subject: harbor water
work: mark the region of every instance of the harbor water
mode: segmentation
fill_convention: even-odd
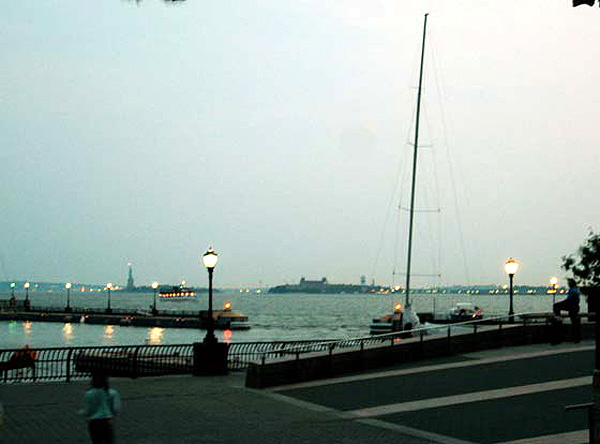
[[[239,311],[248,316],[252,327],[248,330],[216,331],[218,340],[232,342],[308,340],[357,338],[369,335],[369,323],[374,318],[391,311],[395,302],[403,302],[403,295],[349,294],[277,294],[229,291],[221,291],[213,295],[213,308],[221,308],[225,302],[231,302],[233,310]],[[186,328],[149,328],[122,326],[89,325],[82,323],[65,324],[61,323],[16,321],[0,321],[0,348],[18,348],[28,343],[31,347],[47,347],[192,343],[203,339],[206,331]],[[484,309],[484,316],[507,315],[510,297],[506,294],[415,294],[411,295],[412,306],[418,313],[433,312],[443,315],[457,302],[470,302]],[[113,309],[135,309],[148,311],[153,302],[153,293],[135,293],[111,292],[111,305]],[[514,313],[551,311],[553,295],[526,295],[516,294],[514,298]],[[183,301],[157,300],[158,311],[191,311],[207,309],[207,294],[197,294],[196,299]],[[107,307],[107,292],[87,293],[71,292],[71,307],[101,308]],[[64,307],[66,303],[66,293],[33,292],[29,295],[32,307]],[[582,297],[582,311],[587,311],[586,298]],[[10,295],[0,293],[0,299],[8,299]],[[564,299],[565,295],[557,295],[556,300]],[[17,294],[18,299],[23,299],[25,295]]]

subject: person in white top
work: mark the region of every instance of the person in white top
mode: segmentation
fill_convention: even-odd
[[[84,399],[85,406],[84,413],[88,422],[88,427],[91,439],[93,444],[114,444],[114,417],[120,412],[120,397],[118,392],[114,389],[109,388],[108,379],[107,375],[102,372],[94,372],[92,375],[92,387],[86,391]]]

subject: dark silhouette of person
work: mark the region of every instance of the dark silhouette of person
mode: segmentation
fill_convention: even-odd
[[[120,412],[120,397],[118,392],[114,389],[109,388],[108,377],[104,372],[94,371],[92,374],[92,387],[85,394],[85,404],[84,413],[88,422],[89,433],[93,444],[114,444],[114,432],[113,427],[114,417]]]
[[[567,281],[569,288],[567,296],[565,300],[558,302],[553,305],[553,312],[555,316],[560,316],[561,311],[567,311],[571,321],[572,342],[580,342],[581,338],[581,324],[579,316],[580,306],[580,293],[575,280],[570,277]]]

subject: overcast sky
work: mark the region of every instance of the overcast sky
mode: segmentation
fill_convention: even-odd
[[[417,205],[414,252],[415,274],[441,274],[441,284],[505,283],[503,264],[512,255],[522,264],[515,283],[546,284],[551,275],[566,276],[560,269],[561,256],[576,251],[590,228],[599,230],[600,140],[599,124],[600,8],[571,7],[571,0],[438,1],[330,0],[187,1],[173,6],[159,1],[38,0],[5,2],[0,15],[0,118],[1,280],[28,279],[33,281],[124,282],[130,260],[137,283],[186,281],[206,286],[207,276],[199,257],[211,245],[221,257],[214,279],[217,286],[268,286],[324,277],[334,283],[358,283],[361,275],[382,285],[404,279],[407,222],[399,206],[407,206],[417,82],[423,17],[429,11],[421,139],[425,146],[419,156]],[[417,283],[435,282],[426,276]]]

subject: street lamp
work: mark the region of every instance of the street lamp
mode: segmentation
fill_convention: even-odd
[[[204,339],[204,343],[214,343],[218,342],[214,334],[213,304],[212,303],[212,289],[213,271],[217,264],[218,260],[218,256],[210,246],[206,253],[203,254],[202,258],[204,265],[208,271],[209,277],[209,297],[208,314],[207,333]]]
[[[553,298],[553,303],[554,305],[555,301],[558,285],[558,279],[556,276],[552,276],[550,280],[550,284],[552,288]]]
[[[156,293],[159,283],[156,281],[154,281],[151,285],[154,294],[153,297],[153,305],[152,314],[155,315],[157,314],[156,301]]]
[[[110,313],[112,312],[111,305],[111,290],[113,286],[113,284],[109,282],[109,283],[106,284],[106,288],[108,292],[107,306],[106,313]]]
[[[30,283],[29,282],[25,282],[24,285],[24,287],[26,291],[26,296],[25,300],[24,305],[26,311],[29,311],[30,307],[29,294]]]
[[[509,313],[509,322],[512,323],[514,322],[513,297],[513,278],[517,271],[519,267],[519,265],[513,258],[509,258],[509,260],[505,262],[504,267],[505,271],[509,277],[509,294],[510,298]]]
[[[65,285],[65,287],[67,291],[67,305],[65,309],[66,312],[71,312],[70,301],[70,290],[72,286],[73,285],[69,282],[68,281]]]

